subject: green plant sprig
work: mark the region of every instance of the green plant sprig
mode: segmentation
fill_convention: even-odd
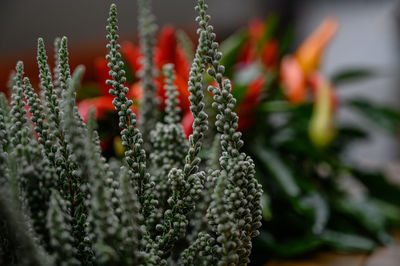
[[[187,142],[179,119],[178,92],[174,82],[174,70],[172,65],[163,66],[166,80],[166,115],[164,121],[158,121],[150,131],[148,146],[149,158],[147,162],[142,135],[136,123],[136,114],[131,110],[132,102],[127,96],[129,90],[125,85],[126,79],[117,32],[116,6],[111,4],[107,27],[108,53],[106,57],[112,80],[107,81],[119,119],[122,143],[126,150],[122,162],[108,162],[101,154],[99,135],[97,131],[94,112],[90,111],[89,117],[85,123],[76,108],[76,93],[84,71],[84,67],[77,67],[72,75],[68,61],[67,38],[56,40],[56,54],[55,82],[52,79],[42,38],[38,42],[38,63],[42,90],[39,98],[28,78],[24,78],[22,61],[18,63],[14,77],[10,111],[4,97],[0,97],[0,135],[6,139],[0,139],[0,173],[4,174],[0,181],[0,211],[5,222],[0,224],[0,262],[9,265],[130,265],[246,265],[249,261],[251,239],[257,235],[261,211],[260,199],[261,189],[254,177],[254,164],[248,156],[239,150],[244,144],[237,130],[237,115],[233,112],[234,100],[230,92],[230,82],[222,80],[223,68],[219,63],[220,55],[204,0],[197,0],[199,42],[188,79],[190,109],[194,118],[193,131]],[[205,111],[203,77],[207,69],[210,75],[216,79],[219,85],[210,89],[214,95],[214,106],[218,113],[216,125],[221,137],[216,138],[214,157],[207,172],[199,157],[208,127],[208,117]],[[141,38],[147,52],[147,83],[154,82],[149,73],[153,72],[151,30],[153,24],[148,1],[141,0],[141,19],[145,28]],[[29,105],[30,118],[24,108]],[[8,201],[12,202],[13,209],[8,208]],[[17,218],[21,222],[13,224]],[[27,255],[21,258],[22,251]]]

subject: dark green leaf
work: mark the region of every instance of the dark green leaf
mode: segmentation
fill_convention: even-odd
[[[376,105],[366,100],[352,100],[347,102],[347,105],[353,108],[362,114],[363,114],[366,119],[383,129],[390,133],[394,134],[398,133],[400,124],[400,111],[389,107]]]
[[[368,137],[368,133],[364,130],[358,127],[356,127],[352,125],[345,125],[347,126],[342,126],[337,129],[337,134],[332,145],[332,147],[336,154],[340,154],[340,153],[348,148],[350,144],[351,144],[356,141],[366,140]]]
[[[260,106],[259,109],[262,112],[268,113],[281,112],[286,112],[292,110],[294,107],[291,105],[286,101],[267,101]]]
[[[126,59],[122,57],[124,64],[123,71],[124,69],[125,73],[127,81],[129,84],[133,84],[136,80],[136,75],[135,71],[139,71],[136,69],[136,70],[128,64]]]
[[[232,77],[233,69],[239,53],[246,41],[248,37],[248,31],[246,30],[241,30],[236,33],[232,35],[227,39],[223,42],[221,44],[221,51],[223,55],[223,56],[220,63],[225,66],[225,74],[228,78]]]
[[[353,69],[348,69],[342,70],[334,74],[331,79],[332,83],[337,86],[342,85],[343,83],[362,80],[368,78],[370,78],[376,75],[377,73],[373,70],[369,68],[351,68]]]
[[[261,50],[266,41],[270,40],[276,33],[278,29],[280,21],[279,17],[277,16],[271,15],[266,19],[265,23],[264,30],[262,37],[258,43],[257,46],[257,51],[260,52],[261,52]]]
[[[319,234],[324,230],[329,218],[329,208],[326,201],[325,200],[318,192],[314,192],[301,199],[300,203],[303,207],[304,208],[311,209],[314,215],[314,223],[312,229],[313,233],[318,234]]]
[[[270,205],[271,203],[270,197],[264,192],[261,200],[262,210],[262,214],[264,221],[268,221],[272,218],[271,207]]]
[[[77,101],[80,101],[84,99],[97,97],[100,96],[100,91],[99,87],[97,83],[87,83],[78,90],[77,91],[77,96],[76,94]]]
[[[284,30],[284,31],[280,39],[279,52],[281,58],[290,52],[290,49],[293,43],[294,29],[295,28],[291,25]]]
[[[397,226],[400,222],[400,209],[398,206],[398,205],[388,203],[388,202],[382,200],[376,199],[374,199],[374,201],[385,217],[391,226]]]
[[[292,198],[299,196],[300,190],[294,179],[290,170],[275,152],[259,145],[254,145],[253,150],[257,158],[273,175],[276,181],[287,196]]]
[[[255,243],[260,249],[260,247],[267,250],[271,250],[275,254],[282,257],[290,257],[294,256],[315,250],[322,245],[324,241],[313,235],[308,234],[300,238],[284,241],[286,242],[276,241],[273,236],[265,232],[261,231],[260,236],[255,239]]]
[[[357,177],[359,181],[363,183],[367,187],[370,194],[375,197],[393,204],[400,204],[400,187],[394,184],[389,182],[383,174],[379,172],[371,173],[367,172],[357,169],[352,170],[353,175]]]
[[[341,250],[352,251],[369,251],[373,250],[376,246],[374,242],[364,237],[357,235],[334,231],[329,231],[324,232],[321,237],[325,243],[335,249]]]
[[[362,226],[378,239],[380,242],[385,243],[392,241],[390,237],[386,232],[386,221],[384,215],[375,202],[370,199],[358,199],[352,198],[346,197],[348,198],[342,198],[337,200],[336,205],[339,211],[352,218],[358,223]]]

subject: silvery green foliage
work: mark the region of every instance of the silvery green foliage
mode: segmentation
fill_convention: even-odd
[[[151,164],[153,169],[154,181],[156,185],[155,191],[160,202],[165,202],[170,191],[167,177],[171,168],[182,168],[188,147],[188,144],[180,121],[179,112],[180,112],[177,87],[174,84],[175,77],[173,72],[175,67],[171,64],[164,65],[163,71],[165,78],[166,107],[165,112],[164,122],[158,122],[155,128],[151,133],[150,139],[152,146],[152,152],[150,155]]]
[[[82,168],[79,161],[83,157],[81,154],[82,122],[76,115],[76,109],[74,99],[74,90],[65,89],[77,86],[82,69],[78,67],[76,77],[70,77],[68,63],[66,59],[66,39],[64,38],[59,52],[60,62],[60,82],[65,81],[64,90],[66,90],[62,99],[56,95],[47,62],[43,41],[39,38],[38,47],[38,59],[43,99],[39,98],[28,79],[23,77],[23,65],[20,61],[17,66],[13,84],[10,117],[11,122],[6,129],[9,140],[2,143],[2,155],[6,155],[6,164],[1,166],[6,175],[6,182],[9,186],[10,198],[15,200],[16,212],[21,212],[26,222],[26,233],[39,249],[43,248],[55,258],[55,265],[75,265],[79,262],[85,265],[90,265],[94,257],[87,239],[85,232],[87,211],[83,202],[87,197],[81,189],[86,181],[80,174]],[[67,208],[58,208],[49,205],[51,192],[53,189],[58,191],[67,204]],[[71,228],[71,246],[78,251],[73,252],[73,256],[66,255],[66,243],[65,228]],[[66,218],[62,221],[51,219],[47,216],[61,210]],[[1,108],[3,114],[8,113],[6,105],[2,104]],[[18,265],[22,263],[22,258],[16,257],[17,261],[13,264]],[[32,115],[28,121],[26,106]],[[68,226],[59,224],[68,222]],[[54,242],[60,245],[54,247]],[[29,261],[35,258],[25,258]],[[37,137],[33,133],[33,127]],[[23,242],[16,245],[24,245]]]
[[[126,150],[122,162],[108,161],[102,156],[93,111],[84,124],[74,100],[85,68],[77,67],[72,75],[68,62],[67,38],[56,40],[56,66],[53,78],[48,65],[43,40],[38,40],[38,63],[42,90],[38,95],[23,72],[23,64],[18,62],[14,76],[10,108],[4,97],[0,95],[0,214],[2,218],[0,225],[0,263],[7,265],[246,265],[251,251],[251,239],[257,235],[261,217],[260,197],[262,190],[254,178],[254,164],[248,156],[239,150],[243,145],[240,132],[236,132],[238,119],[233,110],[235,101],[230,92],[231,86],[229,80],[223,80],[224,67],[219,64],[221,57],[203,0],[197,0],[199,43],[195,53],[188,83],[190,109],[194,118],[193,132],[186,141],[181,124],[177,89],[174,85],[174,65],[165,65],[163,71],[167,101],[164,119],[147,132],[149,140],[146,144],[136,124],[136,114],[131,110],[132,101],[126,97],[129,90],[125,85],[126,79],[117,32],[116,6],[111,4],[108,29],[108,65],[112,79],[106,82],[112,87],[110,94],[114,96],[113,104],[118,112],[122,143]],[[208,127],[208,117],[205,111],[203,77],[207,71],[219,84],[209,89],[214,95],[213,106],[217,111],[216,126],[219,134],[214,143],[216,157],[203,165],[199,156]],[[148,1],[141,0],[142,45],[145,52],[144,69],[152,70],[153,24]],[[154,81],[149,71],[146,78],[149,84]],[[146,157],[145,144],[151,153]]]
[[[174,65],[172,64],[166,64],[163,68],[163,73],[165,77],[165,81],[166,85],[165,84],[166,98],[166,110],[165,108],[166,115],[164,119],[166,123],[171,124],[179,124],[180,120],[179,114],[180,110],[179,105],[178,107],[179,101],[177,97],[178,97],[178,92],[176,87],[174,84],[175,77],[174,72]]]
[[[110,16],[108,19],[109,24],[107,27],[109,44],[106,45],[110,53],[105,57],[109,61],[108,65],[110,69],[110,75],[113,79],[107,80],[107,84],[114,88],[109,90],[111,95],[116,96],[113,101],[115,108],[118,112],[119,118],[119,126],[122,130],[121,133],[122,145],[126,148],[125,155],[126,167],[128,167],[128,175],[131,182],[137,189],[140,201],[143,206],[143,215],[150,217],[149,224],[152,224],[155,215],[154,211],[154,207],[158,204],[152,192],[154,184],[146,167],[146,154],[143,145],[143,140],[141,132],[136,126],[137,121],[136,114],[129,108],[133,105],[133,101],[128,99],[126,95],[130,89],[123,85],[126,81],[125,72],[123,69],[124,63],[119,51],[120,46],[117,42],[118,36],[116,32],[117,30],[116,6],[112,5],[110,9]]]
[[[3,93],[0,93],[0,186],[4,185],[5,184],[7,180],[8,170],[7,163],[8,165],[6,151],[8,150],[9,140],[8,130],[7,130],[10,126],[10,118],[9,114],[10,112],[8,104],[6,97]]]
[[[54,88],[58,97],[61,97],[60,78],[60,71],[59,67],[60,63],[59,51],[61,47],[61,38],[57,37],[54,41],[54,58],[55,66],[53,70]]]
[[[28,225],[23,214],[18,211],[18,207],[12,199],[10,193],[9,194],[10,187],[7,185],[0,188],[0,214],[1,220],[0,229],[0,265],[12,265],[29,266],[33,265],[42,266],[47,266],[54,265],[52,260],[49,256],[36,241],[29,230]]]
[[[196,265],[196,263],[201,265],[211,265],[209,264],[215,261],[214,255],[215,257],[215,239],[207,233],[200,232],[198,235],[197,239],[187,248],[182,253],[179,259],[178,265]],[[202,258],[201,262],[194,260],[198,257]]]
[[[28,133],[27,134],[27,129],[28,123],[26,115],[26,111],[24,108],[25,105],[23,93],[23,77],[24,73],[23,68],[23,64],[21,61],[17,63],[16,69],[16,73],[14,77],[14,84],[12,88],[11,110],[11,114],[10,137],[11,137],[10,142],[14,147],[21,149],[24,142],[24,139]]]
[[[192,242],[196,238],[198,233],[205,230],[207,231],[210,230],[210,225],[207,219],[206,214],[211,201],[211,196],[215,186],[219,173],[218,168],[219,170],[220,144],[220,138],[218,134],[214,136],[213,143],[209,152],[209,156],[206,167],[210,170],[206,181],[204,185],[204,189],[198,202],[196,208],[191,217],[190,222],[191,233],[187,235],[188,242]]]
[[[73,244],[72,230],[71,225],[70,217],[67,215],[68,211],[68,203],[60,195],[58,191],[52,190],[47,218],[47,225],[49,229],[50,239],[50,245],[52,250],[58,250],[54,255],[54,259],[57,265],[78,265],[80,264],[76,257],[76,249]]]
[[[29,211],[31,225],[39,236],[41,241],[45,242],[48,238],[45,226],[45,218],[48,206],[47,202],[49,195],[48,191],[49,181],[51,177],[49,171],[47,171],[48,162],[43,158],[41,148],[37,144],[34,138],[31,126],[27,118],[27,113],[25,108],[24,93],[25,84],[23,80],[23,66],[22,62],[18,62],[16,69],[16,74],[14,78],[14,85],[12,90],[11,113],[10,111],[11,122],[9,135],[10,137],[9,146],[7,150],[11,157],[15,159],[16,170],[19,177],[15,182],[17,182],[21,204],[27,213]]]
[[[260,202],[262,194],[262,189],[254,177],[255,172],[253,160],[245,154],[240,152],[240,148],[244,145],[241,139],[241,133],[236,131],[238,124],[238,116],[233,110],[236,102],[231,93],[231,85],[229,80],[223,80],[224,67],[219,62],[223,55],[218,51],[218,44],[215,40],[215,34],[211,33],[208,36],[209,48],[207,60],[211,67],[208,69],[208,73],[214,78],[218,85],[209,87],[210,92],[214,94],[214,101],[212,105],[218,111],[216,125],[217,129],[221,134],[220,141],[222,153],[220,160],[221,171],[216,190],[214,193],[212,204],[216,201],[223,202],[225,209],[221,208],[220,204],[210,207],[208,215],[211,224],[213,224],[214,228],[220,235],[216,240],[223,245],[218,251],[224,255],[218,265],[233,264],[247,264],[251,249],[251,239],[259,234],[257,229],[261,226],[261,215]],[[207,26],[209,32],[213,31],[211,26]],[[223,192],[218,189],[219,185],[223,187]],[[233,216],[227,218],[228,214]]]
[[[140,44],[143,57],[141,60],[143,67],[139,75],[141,79],[141,84],[144,92],[144,96],[141,105],[141,119],[139,120],[140,128],[146,141],[151,131],[155,126],[158,120],[159,112],[158,113],[159,101],[156,96],[157,88],[154,82],[155,73],[154,64],[154,56],[155,32],[157,28],[154,16],[152,13],[150,0],[138,0],[139,17],[138,18],[138,30],[140,37]]]

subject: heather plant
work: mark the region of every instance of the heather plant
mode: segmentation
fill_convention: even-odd
[[[231,93],[231,82],[223,77],[225,68],[220,62],[222,56],[203,0],[198,0],[196,5],[199,41],[193,60],[188,82],[190,109],[194,119],[193,132],[187,140],[179,121],[178,92],[174,84],[174,66],[170,64],[164,66],[166,101],[165,115],[161,120],[152,77],[158,74],[153,70],[153,34],[156,29],[148,0],[139,0],[140,32],[143,55],[142,85],[144,89],[139,129],[136,115],[131,109],[133,102],[127,98],[126,76],[118,42],[116,5],[111,5],[107,29],[108,33],[107,56],[111,79],[107,81],[119,119],[124,156],[121,162],[106,160],[102,155],[93,111],[86,122],[80,115],[74,100],[85,68],[81,65],[72,72],[68,63],[67,38],[55,40],[55,68],[51,74],[43,40],[39,38],[37,59],[40,72],[40,93],[38,94],[24,75],[23,62],[18,62],[12,83],[11,103],[8,103],[4,95],[0,97],[0,265],[247,265],[252,247],[252,238],[258,235],[258,229],[261,225],[261,187],[254,177],[255,172],[253,160],[240,150],[244,144],[238,131],[238,117],[234,111],[235,101]],[[206,163],[198,157],[205,144],[205,135],[208,129],[208,116],[205,110],[203,77],[207,71],[217,84],[208,88],[213,96],[212,106],[217,114],[215,125],[218,132]]]

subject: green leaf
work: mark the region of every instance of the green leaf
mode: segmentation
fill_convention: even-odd
[[[332,83],[337,86],[347,82],[351,82],[358,81],[376,76],[376,71],[369,68],[363,68],[359,67],[361,68],[355,68],[342,70],[334,74],[331,78]]]
[[[255,240],[255,245],[259,248],[270,250],[278,256],[283,257],[290,257],[306,253],[315,250],[323,244],[325,241],[315,236],[310,234],[306,234],[306,235],[296,239],[287,240],[283,242],[275,240],[271,234],[261,231],[260,235]]]
[[[126,77],[128,84],[134,84],[132,83],[136,82],[135,71],[139,71],[136,69],[131,68],[128,63],[126,59],[124,58],[122,58],[124,65],[123,69],[125,72]]]
[[[77,94],[76,97],[77,101],[80,101],[88,98],[92,98],[100,96],[100,91],[98,83],[91,82],[93,83],[86,83],[75,93]]]
[[[348,148],[349,148],[352,143],[356,141],[365,140],[368,138],[368,133],[364,130],[358,127],[351,125],[344,125],[346,126],[342,126],[337,129],[337,135],[334,141],[331,146],[335,154],[339,154]]]
[[[271,208],[270,203],[271,205],[271,200],[269,196],[264,192],[261,199],[262,210],[262,214],[264,221],[268,221],[271,220],[272,216]]]
[[[387,220],[390,224],[392,226],[393,226],[397,227],[400,222],[400,207],[399,209],[398,205],[392,204],[382,200],[378,199],[374,199],[374,201],[378,207],[384,215]]]
[[[301,199],[300,203],[302,206],[304,208],[312,210],[314,217],[314,223],[312,227],[312,230],[314,234],[320,234],[325,228],[329,218],[329,208],[327,203],[323,197],[317,192],[316,191],[312,193]]]
[[[230,78],[231,78],[233,73],[233,69],[239,53],[243,46],[247,40],[248,36],[248,31],[243,29],[232,35],[223,42],[221,44],[221,51],[223,55],[220,64],[225,66],[225,75]]]
[[[192,41],[185,31],[180,29],[176,32],[176,37],[178,41],[178,43],[183,49],[185,53],[186,57],[188,61],[192,61],[194,57],[194,45]]]
[[[383,174],[379,172],[374,173],[370,173],[357,169],[352,169],[352,174],[357,177],[359,181],[363,183],[368,189],[371,196],[375,197],[393,204],[400,204],[400,187],[394,184],[389,182]]]
[[[291,52],[290,51],[290,50],[293,44],[294,28],[293,24],[286,27],[286,28],[283,32],[281,37],[279,41],[279,53],[280,57],[282,57]]]
[[[290,111],[294,108],[293,105],[290,104],[286,101],[268,101],[264,103],[259,107],[259,111],[265,113],[266,113],[285,112]]]
[[[384,216],[382,212],[373,200],[369,199],[359,199],[351,198],[347,197],[336,200],[336,206],[338,210],[347,216],[352,218],[361,225],[373,235],[382,243],[387,243],[391,241],[391,237],[386,233],[386,221]]]
[[[233,96],[236,100],[236,106],[239,106],[241,101],[245,95],[248,87],[247,85],[235,84],[235,86],[233,90],[232,89],[232,94]]]
[[[337,129],[338,133],[338,140],[339,138],[341,142],[346,141],[346,144],[354,140],[362,140],[368,137],[368,133],[362,129],[358,127],[347,125],[349,126],[342,126]]]
[[[274,178],[281,188],[286,195],[291,198],[298,197],[300,193],[300,189],[296,183],[294,178],[290,170],[277,154],[273,151],[259,145],[254,145],[253,150],[258,160],[272,173]]]
[[[376,246],[375,242],[364,237],[358,235],[328,230],[321,235],[321,239],[325,242],[324,243],[335,249],[349,251],[369,251],[373,250]]]
[[[278,16],[274,15],[271,15],[265,20],[264,25],[264,31],[262,36],[260,40],[257,45],[257,49],[258,53],[260,53],[266,41],[270,40],[276,33],[278,29],[280,24],[280,20]]]
[[[236,84],[243,85],[248,85],[258,77],[261,75],[264,75],[262,67],[259,63],[253,63],[251,64],[246,66],[242,68],[237,72],[236,71],[235,76],[233,82],[236,86]]]
[[[360,113],[363,114],[366,119],[383,129],[390,133],[394,134],[398,133],[400,124],[400,111],[389,107],[377,105],[366,100],[359,99],[357,100],[351,100],[346,103],[347,105],[356,110]]]
[[[247,93],[249,86],[255,79],[261,75],[263,75],[261,66],[258,64],[251,64],[241,69],[236,73],[235,72],[235,77],[233,82],[235,85],[232,91],[232,95],[234,96],[237,101],[237,105],[238,107]]]

